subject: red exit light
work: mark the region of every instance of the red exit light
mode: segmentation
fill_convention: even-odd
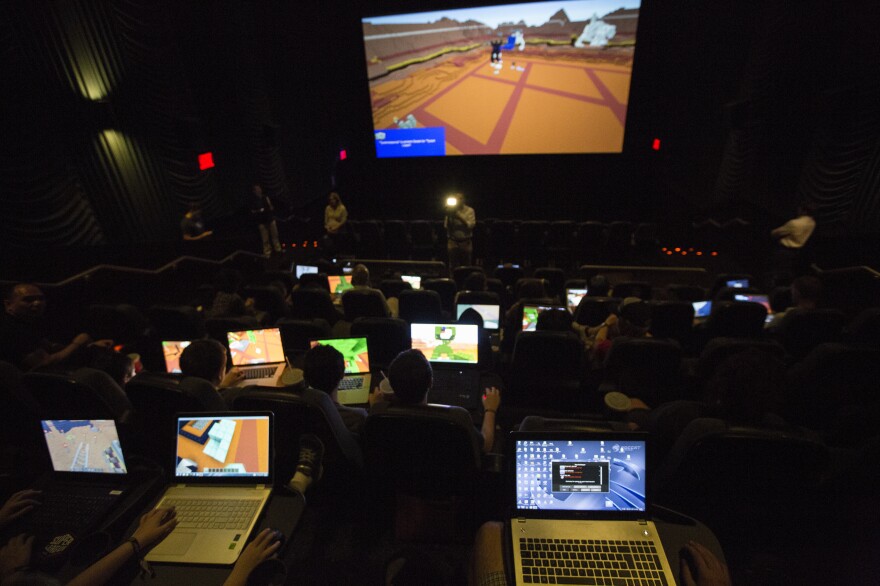
[[[198,155],[198,162],[200,170],[206,170],[214,167],[215,166],[212,152],[206,152]]]
[[[659,138],[654,138],[652,144],[652,149],[656,151],[660,151],[661,142]]]
[[[347,159],[347,152],[345,149],[341,149],[339,153],[339,160],[342,161]]]

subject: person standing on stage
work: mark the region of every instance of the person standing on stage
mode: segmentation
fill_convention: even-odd
[[[262,241],[263,253],[266,256],[270,256],[274,248],[275,253],[280,253],[282,249],[279,238],[277,226],[274,214],[274,207],[268,195],[264,194],[260,185],[254,184],[252,190],[252,196],[250,206],[250,210],[252,217],[258,225]]]
[[[458,193],[446,198],[446,215],[444,221],[444,226],[447,232],[447,244],[449,268],[472,265],[473,239],[473,230],[476,224],[475,212],[472,208],[466,205],[463,194]]]
[[[347,209],[341,201],[339,194],[334,191],[330,191],[328,198],[328,204],[325,208],[324,219],[324,226],[325,230],[324,243],[325,249],[332,255],[336,253],[340,247],[345,246],[345,235],[347,231],[346,225],[348,217]]]

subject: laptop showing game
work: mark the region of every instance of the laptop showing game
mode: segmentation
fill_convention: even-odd
[[[477,325],[463,324],[416,324],[411,324],[412,349],[421,350],[433,367],[433,385],[428,397],[430,403],[455,405],[470,409],[479,408],[481,401],[479,383],[479,329]]]
[[[245,373],[245,378],[239,385],[278,386],[286,364],[280,331],[277,327],[267,329],[227,332],[228,345],[233,366]]]
[[[623,580],[625,584],[676,584],[654,523],[648,519],[647,434],[608,432],[600,434],[579,432],[512,432],[511,445],[515,457],[510,468],[508,496],[511,503],[509,536],[516,584],[549,583],[552,576],[552,583],[604,584],[603,579],[611,577]]]
[[[351,283],[351,277],[348,275],[328,275],[329,286],[329,290],[335,301],[336,300],[340,299],[343,293],[348,290],[353,289],[353,285]]]
[[[421,288],[421,276],[409,275],[402,275],[401,280],[410,284],[413,290],[417,290]]]
[[[371,380],[368,343],[366,337],[351,337],[349,338],[321,339],[311,341],[309,346],[324,345],[331,346],[342,354],[345,365],[345,374],[337,389],[337,401],[343,405],[368,403],[371,386]]]
[[[267,412],[229,412],[225,413],[180,414],[177,418],[175,430],[166,430],[177,434],[177,450],[173,483],[165,491],[156,508],[175,507],[179,523],[172,533],[146,556],[147,561],[159,562],[214,564],[231,564],[236,561],[268,500],[274,478],[273,415]]]
[[[192,342],[190,341],[162,341],[161,343],[166,366],[166,372],[171,373],[181,373],[180,365],[179,364],[180,356],[185,348]]]
[[[732,288],[747,288],[751,285],[749,279],[735,279],[726,281],[726,286]]]
[[[88,420],[42,420],[41,425],[53,472],[46,484],[42,486],[41,505],[25,518],[28,532],[37,536],[34,553],[47,556],[58,552],[61,544],[51,542],[56,536],[70,534],[69,543],[95,529],[129,487],[128,470],[114,420],[92,419]]]
[[[536,331],[539,314],[551,309],[566,309],[562,306],[540,305],[524,305],[523,310],[522,331]]]
[[[582,298],[586,296],[588,292],[588,288],[566,288],[566,304],[570,312],[573,314],[577,308]]]
[[[458,303],[456,306],[456,319],[460,319],[463,312],[470,308],[472,308],[480,314],[483,320],[483,325],[486,330],[498,330],[500,319],[500,305],[496,304],[470,304]]]

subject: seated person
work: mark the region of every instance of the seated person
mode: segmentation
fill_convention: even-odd
[[[772,330],[780,326],[788,312],[792,309],[796,309],[809,310],[819,308],[822,295],[822,284],[821,280],[814,276],[808,275],[796,278],[792,283],[790,288],[791,300],[791,306],[780,312],[775,312],[771,320],[765,324],[765,328]]]
[[[35,285],[28,283],[17,283],[4,292],[4,311],[0,319],[0,360],[8,361],[23,371],[56,365],[68,368],[75,368],[85,365],[82,351],[85,347],[94,345],[109,348],[113,345],[112,340],[93,341],[87,332],[78,334],[67,344],[50,341],[50,325],[45,317],[46,299],[42,291]]]
[[[215,275],[213,282],[216,292],[210,309],[208,313],[208,317],[238,317],[255,314],[253,306],[253,299],[244,300],[238,292],[242,283],[242,277],[240,272],[232,269],[223,269]]]
[[[234,395],[230,389],[245,379],[245,375],[240,369],[232,368],[227,373],[227,352],[225,347],[220,343],[212,339],[195,340],[185,348],[180,356],[179,365],[183,376],[200,378],[208,381],[216,388],[221,391],[221,395],[227,404],[231,404]]]
[[[345,369],[344,357],[338,350],[328,345],[317,345],[309,350],[305,355],[303,367],[303,378],[309,386],[328,394],[336,407],[347,429],[354,434],[359,434],[368,415],[366,409],[344,406],[338,403],[337,396],[337,388],[344,375]]]
[[[365,265],[358,263],[353,269],[351,277],[351,283],[354,288],[359,289],[369,289],[377,292],[382,298],[386,308],[386,314],[395,317],[399,315],[397,298],[386,299],[384,295],[380,290],[372,288],[370,282],[370,274],[368,269]]]
[[[588,289],[588,296],[593,297],[608,297],[611,290],[611,286],[609,280],[603,275],[599,274],[594,276],[589,280]]]
[[[412,349],[401,352],[390,364],[388,372],[388,381],[393,391],[390,405],[414,406],[427,405],[427,396],[433,382],[433,374],[431,365],[420,350]],[[495,422],[497,410],[500,405],[500,391],[494,387],[488,387],[483,397],[484,413],[480,436],[483,454],[493,451],[495,439]],[[471,415],[463,407],[449,406],[450,412],[464,424],[473,429]],[[372,409],[377,410],[384,408],[384,401],[377,401],[371,396]],[[374,395],[378,396],[378,390]]]

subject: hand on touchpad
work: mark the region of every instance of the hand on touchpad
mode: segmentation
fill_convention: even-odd
[[[164,555],[185,555],[196,538],[197,533],[191,532],[183,532],[176,530],[169,535],[158,545],[153,549],[152,553]]]

